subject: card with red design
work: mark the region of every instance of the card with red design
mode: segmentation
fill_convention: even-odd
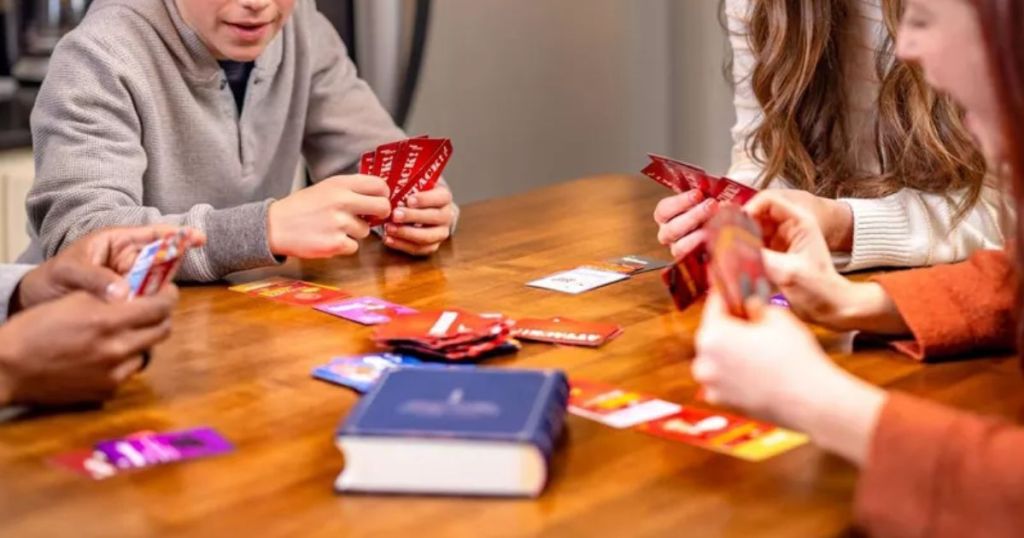
[[[511,321],[503,316],[483,316],[460,309],[448,309],[441,311],[427,311],[398,317],[386,324],[378,326],[373,335],[373,340],[382,346],[389,347],[399,352],[411,353],[423,358],[448,361],[473,360],[498,353],[518,351],[519,343],[511,337]]]
[[[301,281],[276,277],[270,279],[234,286],[230,290],[288,305],[299,306],[315,306],[321,303],[338,300],[350,297],[350,294],[329,286]]]
[[[149,296],[157,293],[167,283],[173,279],[184,260],[187,252],[192,246],[189,240],[187,231],[181,228],[178,232],[170,234],[143,247],[140,251],[126,277],[129,284],[131,297]]]
[[[570,393],[568,407],[570,413],[619,429],[631,427],[677,413],[681,409],[679,405],[636,392],[620,389],[603,383],[574,379],[570,381]]]
[[[567,318],[556,317],[549,319],[538,319],[526,318],[516,320],[512,330],[512,334],[516,339],[586,347],[599,347],[621,334],[624,330],[621,326],[613,323],[587,322],[574,320]]]
[[[708,233],[707,241],[710,258],[709,272],[716,288],[721,294],[731,314],[744,319],[749,318],[745,305],[748,300],[755,297],[759,298],[763,304],[768,304],[771,296],[771,284],[766,274],[761,252],[763,245],[761,229],[757,223],[737,206],[732,204],[723,204],[717,212],[705,226]]]
[[[416,193],[431,190],[439,180],[452,155],[453,147],[450,139],[436,139],[424,136],[395,142],[380,146],[375,151],[366,153],[360,158],[360,174],[374,175],[386,179],[390,192],[389,198],[392,210],[404,205],[408,198]],[[382,219],[369,219],[370,224],[376,226],[387,221]]]
[[[667,439],[711,450],[750,461],[762,461],[807,443],[809,440],[806,435],[769,424],[715,411],[683,406],[677,413],[638,425],[636,429],[642,432]]]
[[[374,297],[359,297],[327,302],[318,304],[315,309],[325,313],[364,325],[377,325],[389,322],[402,315],[415,314],[417,310],[406,306],[393,303]]]

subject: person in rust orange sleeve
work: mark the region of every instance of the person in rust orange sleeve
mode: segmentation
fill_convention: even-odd
[[[963,263],[879,276],[868,282],[851,282],[836,274],[824,239],[810,212],[773,193],[762,193],[745,207],[762,224],[768,249],[764,250],[766,270],[791,303],[792,311],[751,303],[752,321],[731,318],[717,293],[710,294],[697,338],[697,356],[691,368],[710,402],[728,404],[807,432],[818,445],[857,464],[862,470],[854,507],[858,523],[872,536],[967,537],[1024,536],[1024,427],[958,411],[874,387],[845,372],[829,360],[800,318],[839,330],[860,330],[890,337],[898,349],[922,361],[976,351],[1015,350],[1022,334],[1018,273],[1024,266],[1024,225],[1017,219],[1015,247],[1009,251],[980,251]],[[907,0],[898,36],[898,56],[921,67],[927,82],[953,97],[965,110],[964,122],[981,145],[991,169],[1003,178],[1009,207],[1024,215],[1024,0]]]

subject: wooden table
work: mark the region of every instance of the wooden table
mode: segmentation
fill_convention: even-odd
[[[556,457],[553,480],[540,500],[454,499],[335,495],[331,486],[344,461],[333,443],[333,431],[357,400],[350,391],[311,379],[310,370],[333,356],[370,351],[369,330],[307,309],[282,306],[227,291],[224,285],[184,289],[171,340],[157,349],[151,369],[128,385],[105,409],[43,417],[0,426],[0,536],[191,536],[567,536],[841,536],[850,533],[855,469],[809,445],[763,463],[750,463],[570,416],[568,440]],[[458,306],[477,311],[501,311],[514,316],[566,316],[622,323],[626,334],[599,350],[529,344],[517,356],[488,363],[497,367],[564,368],[571,376],[609,382],[683,403],[690,402],[696,389],[689,371],[700,308],[676,312],[656,272],[576,297],[524,287],[524,282],[583,263],[623,254],[667,255],[656,243],[651,213],[663,190],[647,180],[628,177],[598,177],[464,208],[458,237],[433,258],[415,261],[383,250],[376,241],[367,241],[358,257],[324,262],[296,262],[234,280],[249,280],[274,274],[316,281],[418,307]],[[1018,418],[1024,409],[1023,388],[1016,362],[1007,358],[922,366],[888,351],[849,353],[849,338],[824,334],[821,339],[840,364],[872,382],[979,411]],[[211,425],[238,445],[229,456],[157,468],[96,483],[51,467],[44,461],[52,455],[139,430],[173,430]]]

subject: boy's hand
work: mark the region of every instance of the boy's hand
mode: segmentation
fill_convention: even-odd
[[[428,255],[438,250],[441,244],[450,237],[452,225],[456,216],[456,210],[451,192],[445,184],[439,184],[433,189],[410,196],[406,201],[406,206],[394,210],[393,223],[385,226],[385,244],[389,247],[416,256]]]
[[[268,213],[267,236],[272,253],[279,256],[293,256],[301,258],[324,258],[353,254],[359,249],[358,240],[366,238],[370,232],[370,227],[362,217],[369,216],[385,218],[390,215],[389,189],[384,179],[363,175],[333,176],[271,204]]]

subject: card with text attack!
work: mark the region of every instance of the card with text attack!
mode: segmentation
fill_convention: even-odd
[[[745,305],[750,298],[759,298],[762,304],[767,305],[771,299],[771,284],[766,274],[762,256],[763,243],[761,230],[758,224],[737,206],[732,204],[724,204],[704,227],[708,232],[707,244],[710,256],[709,272],[716,288],[722,296],[731,314],[744,319],[749,318]]]
[[[378,176],[386,181],[390,192],[390,202],[392,211],[403,205],[409,197],[419,192],[428,191],[434,188],[450,160],[453,150],[452,142],[448,139],[436,139],[425,136],[398,141],[382,145],[375,150],[362,155],[359,168],[360,174]],[[388,220],[371,218],[368,222],[374,226],[382,224]]]

